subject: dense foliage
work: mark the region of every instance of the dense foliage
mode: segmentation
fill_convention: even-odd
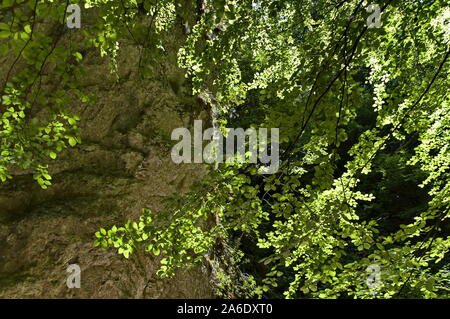
[[[187,194],[168,198],[165,211],[155,212],[145,208],[139,221],[97,232],[96,245],[113,246],[127,258],[137,249],[144,249],[156,255],[162,254],[160,276],[171,276],[177,268],[203,263],[209,267],[218,293],[224,297],[361,298],[448,298],[450,287],[449,249],[450,171],[450,103],[448,91],[449,22],[450,10],[443,0],[377,0],[382,15],[380,28],[368,28],[368,1],[246,0],[177,1],[173,0],[87,0],[84,7],[96,10],[98,19],[95,25],[81,28],[85,41],[69,48],[59,43],[66,8],[55,1],[5,0],[0,7],[0,56],[13,52],[17,55],[3,84],[0,124],[0,179],[6,180],[11,165],[34,169],[36,178],[43,187],[47,187],[51,178],[46,170],[46,157],[54,158],[66,145],[77,145],[77,118],[64,110],[66,99],[92,100],[81,90],[82,69],[76,67],[82,60],[81,48],[96,46],[107,56],[113,73],[117,68],[115,58],[122,42],[134,42],[143,52],[139,65],[144,80],[164,51],[164,35],[183,26],[187,35],[178,52],[179,62],[191,84],[193,93],[218,110],[218,122],[224,127],[280,127],[281,166],[275,175],[259,175],[258,164],[221,164]],[[45,75],[60,79],[58,90],[41,90],[40,81]],[[379,285],[369,287],[366,280],[374,264],[380,269]],[[38,23],[50,18],[60,26],[54,30]],[[47,109],[47,117],[36,117],[34,110]]]

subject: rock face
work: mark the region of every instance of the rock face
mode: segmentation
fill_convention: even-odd
[[[30,172],[15,171],[13,179],[0,185],[0,298],[204,298],[213,297],[207,274],[199,268],[180,271],[173,279],[161,279],[154,274],[159,264],[156,257],[141,252],[133,255],[127,260],[112,250],[104,251],[93,246],[94,234],[99,228],[122,224],[139,216],[141,208],[146,207],[156,211],[162,208],[161,200],[172,193],[185,191],[190,184],[206,173],[202,167],[194,164],[174,164],[171,159],[169,142],[172,129],[178,127],[188,127],[194,118],[199,118],[201,111],[195,99],[189,96],[187,87],[175,88],[171,84],[184,74],[176,66],[176,49],[168,50],[162,67],[152,81],[140,81],[137,72],[138,48],[131,45],[122,48],[119,60],[119,80],[110,75],[107,64],[95,51],[86,51],[83,64],[86,70],[85,89],[95,94],[97,99],[93,106],[70,105],[70,110],[81,117],[82,144],[60,154],[57,159],[49,163],[54,185],[44,191],[35,183]],[[81,269],[81,289],[69,289],[66,284],[67,268],[71,264],[78,264]]]

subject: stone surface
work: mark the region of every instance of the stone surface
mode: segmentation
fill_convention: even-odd
[[[132,46],[124,46],[119,57],[119,81],[109,74],[106,62],[99,58],[97,51],[87,51],[83,64],[86,69],[85,89],[97,95],[97,100],[93,106],[69,105],[70,110],[81,117],[82,144],[58,155],[57,159],[50,162],[50,172],[53,177],[53,186],[43,191],[33,180],[30,172],[15,170],[13,179],[0,185],[0,298],[190,298],[213,297],[207,274],[199,268],[179,271],[175,278],[162,280],[155,275],[158,264],[157,258],[143,253],[134,254],[128,261],[113,250],[104,251],[93,246],[94,234],[101,227],[108,228],[138,217],[142,207],[148,207],[155,210],[162,209],[161,199],[175,192],[181,192],[205,173],[205,169],[200,166],[187,164],[177,165],[172,162],[170,156],[170,134],[173,128],[189,125],[200,112],[196,99],[188,95],[188,88],[176,89],[171,88],[171,80],[183,74],[176,66],[176,52],[169,53],[163,63],[165,71],[151,81],[140,81],[136,71],[136,62],[139,56],[139,50]],[[78,264],[81,268],[81,289],[68,289],[66,285],[68,264]]]

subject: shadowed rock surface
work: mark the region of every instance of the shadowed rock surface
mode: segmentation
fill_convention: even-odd
[[[148,207],[156,211],[162,208],[161,200],[172,193],[184,191],[205,173],[205,169],[197,165],[175,165],[170,158],[170,135],[173,128],[190,126],[194,118],[205,117],[195,98],[188,96],[189,89],[183,84],[181,88],[172,86],[184,74],[176,67],[177,37],[182,36],[180,27],[180,34],[173,33],[173,39],[169,39],[165,59],[156,69],[153,81],[141,81],[137,72],[139,49],[132,45],[123,46],[119,60],[119,80],[110,74],[106,61],[94,50],[85,53],[83,64],[86,70],[85,89],[98,98],[92,106],[69,105],[70,110],[81,117],[82,144],[61,153],[56,160],[48,162],[53,185],[46,190],[42,190],[33,179],[30,171],[13,170],[13,179],[0,185],[0,298],[204,298],[213,297],[207,273],[198,268],[181,271],[173,279],[161,279],[154,274],[158,266],[158,258],[142,253],[133,254],[128,261],[111,249],[106,251],[93,247],[94,233],[102,227],[106,228],[124,223],[139,216],[141,208]],[[81,268],[81,289],[68,289],[66,285],[68,264],[78,264]],[[50,90],[54,84],[50,79],[43,87]],[[69,41],[77,41],[80,35],[72,33]]]

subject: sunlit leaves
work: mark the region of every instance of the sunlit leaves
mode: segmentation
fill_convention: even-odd
[[[165,209],[157,213],[146,209],[139,220],[96,233],[95,246],[113,247],[127,259],[139,248],[162,259],[158,275],[171,277],[177,269],[205,261],[213,265],[221,289],[231,289],[231,278],[223,269],[227,259],[229,268],[238,269],[243,259],[241,248],[250,242],[253,249],[264,252],[255,271],[260,278],[251,290],[259,296],[267,296],[281,288],[286,298],[304,297],[323,298],[353,297],[360,298],[411,296],[432,298],[448,292],[449,270],[441,264],[448,257],[449,239],[442,227],[449,219],[449,146],[448,49],[447,9],[443,0],[387,2],[380,29],[366,29],[367,14],[362,1],[344,1],[334,5],[328,1],[236,1],[214,0],[189,12],[177,1],[132,1],[96,0],[86,2],[86,8],[97,8],[99,17],[92,28],[81,30],[85,42],[72,50],[56,45],[54,36],[33,28],[32,12],[25,8],[13,11],[18,18],[13,24],[0,22],[0,54],[15,53],[27,67],[14,73],[2,93],[2,107],[0,121],[0,180],[9,178],[7,166],[12,164],[33,169],[34,178],[45,189],[51,182],[45,160],[56,159],[63,148],[81,143],[77,133],[79,118],[66,113],[63,106],[76,97],[84,103],[93,100],[78,89],[81,77],[77,70],[83,60],[82,47],[97,47],[103,57],[107,56],[112,72],[118,74],[117,58],[123,43],[136,45],[143,54],[139,66],[144,79],[162,55],[177,55],[179,66],[184,69],[193,93],[219,110],[218,123],[236,126],[280,127],[282,165],[276,175],[261,177],[253,164],[224,165],[209,174],[205,182],[186,195],[170,198]],[[386,216],[367,216],[364,210],[384,199],[374,196],[377,185],[366,186],[373,174],[388,174],[386,169],[398,156],[402,159],[399,164],[426,175],[421,185],[429,192],[430,200],[423,210],[400,222],[393,231],[385,232],[380,225]],[[52,75],[67,85],[54,92],[39,92],[36,83],[42,79],[41,68],[56,62]],[[178,21],[190,23],[190,31],[180,37],[176,52],[168,52],[162,45],[166,37],[176,30]],[[366,268],[376,262],[383,271],[382,284],[375,292],[366,285]],[[62,9],[40,3],[37,8],[38,17],[47,16],[57,22],[61,17]],[[44,121],[30,118],[30,110],[37,105],[49,107],[51,115]],[[224,252],[221,267],[211,257],[221,246]],[[1,7],[13,6],[14,1],[2,1]],[[411,153],[403,151],[412,143]]]

